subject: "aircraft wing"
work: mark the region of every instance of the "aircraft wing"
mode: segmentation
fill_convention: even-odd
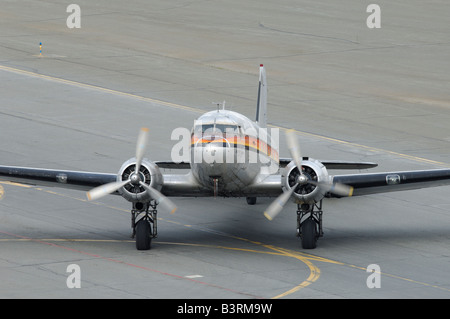
[[[183,162],[165,161],[157,161],[153,162],[160,168],[169,169],[190,169],[191,167],[189,162]]]
[[[0,166],[0,181],[4,181],[13,182],[31,185],[50,186],[50,187],[55,186],[65,188],[87,191],[95,187],[111,182],[115,182],[117,178],[117,174],[108,174],[91,172],[87,172],[63,170],[57,170],[37,168],[33,168],[10,166]]]
[[[328,169],[350,170],[357,169],[368,169],[373,168],[378,166],[378,164],[371,162],[359,162],[349,161],[327,160],[318,160]],[[292,160],[291,158],[280,158],[279,161],[280,167],[284,167],[288,165]]]
[[[373,173],[338,175],[332,176],[332,182],[344,184],[354,187],[353,196],[356,196],[388,192],[416,189],[439,186],[450,185],[450,169],[437,169],[433,170],[422,170],[395,172]],[[22,184],[64,188],[88,191],[95,187],[117,181],[117,174],[63,170],[9,166],[0,166],[0,181],[16,182]],[[168,196],[184,196],[193,197],[211,196],[210,192],[198,185],[191,173],[180,175],[164,175],[164,184],[160,192]],[[251,185],[241,193],[234,194],[238,196],[264,196],[271,197],[276,196],[282,192],[281,175],[269,175]]]
[[[12,182],[36,186],[54,187],[71,189],[85,191],[89,191],[96,187],[117,181],[117,173],[105,173],[61,170],[8,166],[0,166],[0,181]],[[191,173],[186,174],[172,175],[163,175],[164,183],[160,192],[167,196],[181,196],[194,197],[211,196],[212,194],[204,189],[196,182]],[[163,162],[168,165],[161,164],[163,168],[190,168],[182,163],[178,165],[172,162]],[[115,192],[112,194],[119,194]]]
[[[407,171],[397,172],[375,173],[340,175],[333,176],[333,183],[341,183],[354,187],[353,196],[365,195],[372,194],[397,191],[418,189],[422,188],[439,186],[450,185],[450,169],[436,169],[434,170],[427,170]]]

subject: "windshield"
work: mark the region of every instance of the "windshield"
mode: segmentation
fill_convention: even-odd
[[[203,124],[201,125],[196,125],[194,128],[194,134],[198,136],[209,135],[235,135],[238,133],[238,129],[237,125],[227,124]]]

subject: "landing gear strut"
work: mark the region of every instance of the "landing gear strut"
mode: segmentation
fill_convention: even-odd
[[[132,238],[135,238],[136,242],[136,250],[149,250],[151,247],[151,240],[157,237],[157,218],[156,201],[152,200],[151,202],[145,203],[133,203],[133,207],[131,211],[131,216]],[[137,221],[136,223],[136,219],[141,215],[144,215]]]
[[[307,249],[312,249],[316,248],[317,241],[319,237],[323,237],[322,218],[323,211],[322,210],[322,200],[319,201],[321,202],[312,204],[298,204],[297,209],[297,236],[301,238],[302,244],[302,248]]]

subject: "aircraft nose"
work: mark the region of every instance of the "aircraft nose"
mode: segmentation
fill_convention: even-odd
[[[219,164],[224,163],[226,162],[226,158],[225,149],[222,145],[218,145],[214,143],[209,143],[203,147],[202,157],[203,159],[202,161],[206,164]]]
[[[232,161],[229,152],[232,151],[231,145],[224,137],[216,138],[211,136],[206,138],[204,137],[200,140],[196,142],[194,149],[194,162],[198,164],[219,164],[226,163]]]

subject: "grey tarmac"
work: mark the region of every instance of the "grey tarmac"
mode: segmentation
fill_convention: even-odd
[[[134,156],[136,138],[141,126],[150,127],[148,159],[167,160],[175,142],[169,138],[176,127],[191,128],[195,117],[216,107],[213,102],[226,100],[226,107],[253,118],[255,114],[259,64],[265,64],[268,78],[268,121],[270,126],[296,130],[304,155],[322,159],[377,162],[379,166],[371,171],[385,171],[450,167],[450,67],[449,8],[447,1],[376,1],[381,9],[381,29],[369,29],[366,24],[368,2],[344,0],[334,3],[319,1],[144,1],[131,4],[116,0],[76,1],[81,9],[81,29],[67,28],[67,4],[56,1],[3,1],[0,10],[0,164],[116,173],[124,161]],[[262,214],[272,199],[260,198],[255,206],[248,206],[244,198],[173,198],[179,208],[174,215],[159,214],[158,235],[150,251],[136,251],[131,235],[129,204],[117,195],[89,203],[84,194],[76,191],[2,183],[3,195],[0,204],[0,298],[179,298],[183,299],[328,298],[450,298],[450,187],[445,187],[324,201],[324,234],[315,250],[302,250],[295,233],[296,223],[295,205],[288,205],[274,221],[268,221]],[[68,265],[79,264],[81,288],[67,288]],[[369,288],[367,266],[380,265],[380,288]],[[280,142],[280,156],[289,156],[283,137]]]

